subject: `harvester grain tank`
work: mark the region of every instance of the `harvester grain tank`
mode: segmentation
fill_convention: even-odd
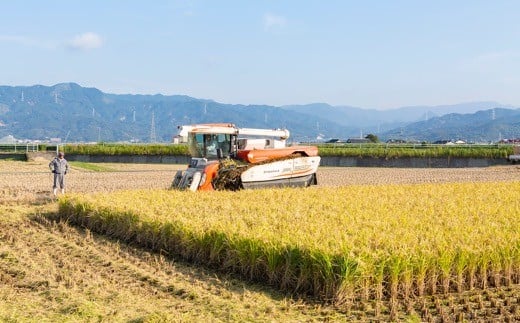
[[[247,188],[294,186],[308,186],[317,184],[316,172],[320,162],[317,146],[287,146],[286,141],[291,133],[285,129],[265,129],[239,128],[230,123],[214,123],[179,126],[179,136],[186,138],[191,156],[190,164],[186,170],[177,172],[172,183],[172,188],[176,189],[205,190],[237,190]]]

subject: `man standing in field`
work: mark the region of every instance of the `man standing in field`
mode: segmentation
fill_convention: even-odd
[[[56,157],[49,163],[49,167],[53,174],[54,174],[53,191],[54,196],[58,195],[57,194],[57,189],[59,185],[62,194],[66,193],[65,192],[65,176],[68,170],[68,163],[64,156],[64,152],[59,152],[57,157]]]

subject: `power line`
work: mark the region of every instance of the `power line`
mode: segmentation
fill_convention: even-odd
[[[155,124],[155,119],[154,112],[152,112],[151,125],[150,138],[150,142],[152,142],[152,143],[157,141],[156,135]]]

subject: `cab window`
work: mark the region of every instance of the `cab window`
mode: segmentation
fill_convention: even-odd
[[[192,157],[202,157],[210,159],[217,158],[217,149],[222,149],[222,155],[227,157],[230,153],[231,147],[231,135],[227,134],[191,134],[188,139],[190,153]]]

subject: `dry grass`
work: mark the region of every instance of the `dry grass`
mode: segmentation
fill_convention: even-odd
[[[261,286],[252,285],[227,275],[178,261],[110,240],[64,223],[49,221],[48,215],[56,212],[56,206],[50,198],[52,180],[46,162],[32,163],[0,160],[0,321],[12,322],[101,321],[105,322],[246,321],[264,322],[281,321],[295,322],[312,321],[388,321],[390,314],[387,307],[368,301],[360,301],[353,308],[343,311],[326,304],[316,304],[309,300],[297,300]],[[520,166],[504,166],[500,167],[461,169],[390,169],[368,168],[320,168],[318,175],[319,186],[337,186],[355,184],[498,181],[520,180]],[[413,321],[427,320],[434,321],[463,319],[467,321],[520,320],[520,288],[514,285],[504,289],[479,290],[410,304],[411,312],[405,319]],[[67,177],[70,192],[92,192],[131,189],[165,188],[169,186],[176,170],[185,165],[140,165],[102,164],[114,172],[94,172],[74,167]]]
[[[257,321],[282,320],[303,321],[346,317],[333,309],[296,301],[261,287],[246,284],[239,280],[195,266],[174,261],[158,254],[154,254],[94,235],[87,231],[71,227],[64,223],[49,221],[45,213],[55,212],[55,205],[45,205],[26,208],[3,206],[0,215],[0,321],[5,322],[95,322],[102,321],[106,322],[235,321]]]

